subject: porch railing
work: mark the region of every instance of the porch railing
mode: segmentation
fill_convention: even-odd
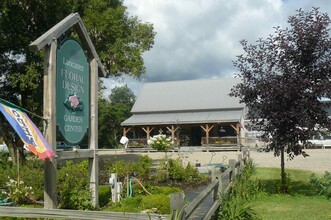
[[[202,146],[207,145],[208,142],[208,145],[237,145],[237,137],[235,136],[228,136],[226,137],[209,137],[207,143],[207,138],[202,136],[201,141]]]

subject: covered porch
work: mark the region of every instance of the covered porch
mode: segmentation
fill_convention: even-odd
[[[208,148],[213,147],[238,147],[241,145],[240,132],[240,123],[244,109],[239,109],[235,110],[225,110],[196,112],[189,112],[142,114],[135,114],[131,117],[122,123],[123,131],[123,136],[125,136],[129,139],[128,148],[139,148],[148,147],[147,140],[151,137],[160,133],[161,132],[171,138],[171,142],[175,148],[188,147],[186,146],[204,147]]]

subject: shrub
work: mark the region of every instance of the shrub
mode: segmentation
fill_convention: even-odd
[[[155,194],[170,195],[172,193],[178,192],[182,192],[182,190],[178,188],[174,187],[166,186],[150,186],[148,189],[150,193]]]
[[[33,195],[30,194],[29,197],[39,200],[43,200],[44,188],[44,178],[43,165],[43,161],[36,159],[36,157],[27,157],[25,163],[18,169],[17,165],[14,165],[8,162],[6,166],[5,166],[2,171],[0,167],[0,187],[6,189],[6,185],[8,181],[8,178],[13,180],[17,179],[17,178],[18,174],[20,181],[23,181],[25,186],[27,186],[32,187]],[[21,171],[17,174],[18,170]],[[25,201],[28,202],[28,200]],[[21,203],[23,202],[18,202]]]
[[[244,199],[244,200],[248,200],[255,196],[259,191],[259,182],[255,180],[252,179],[252,175],[253,175],[256,169],[255,165],[250,160],[242,172],[242,174],[238,176],[234,180],[232,189],[231,193],[231,197],[233,195],[238,196]]]
[[[162,134],[162,131],[159,131],[161,132],[157,135],[155,135],[148,140],[147,142],[149,146],[158,151],[166,152],[167,151],[172,148],[171,143],[171,137],[167,138],[166,135]]]
[[[59,208],[70,209],[78,209],[80,210],[93,209],[91,201],[91,193],[89,188],[88,165],[88,161],[83,161],[75,165],[72,161],[67,161],[65,165],[60,169],[59,169],[57,177],[58,188],[59,204],[58,203]]]
[[[98,189],[99,197],[99,206],[102,207],[106,206],[111,200],[111,189],[109,185],[99,185]]]
[[[151,169],[153,160],[149,157],[146,155],[142,156],[141,156],[138,162],[136,167],[135,167],[138,173],[138,177],[144,179],[148,179]]]
[[[161,214],[165,214],[170,213],[170,197],[168,196],[157,194],[155,195],[150,195],[142,197],[141,204],[142,211],[143,210],[149,210],[149,212],[157,213]]]
[[[160,169],[156,175],[155,181],[158,182],[165,182],[171,185],[181,184],[185,184],[189,183],[194,185],[198,185],[208,180],[209,178],[199,173],[198,170],[189,163],[186,167],[183,167],[182,163],[180,159],[181,158],[173,159],[165,157],[165,159],[161,162],[160,167]]]
[[[2,191],[2,195],[6,195],[11,198],[11,200],[17,204],[21,204],[26,203],[29,201],[29,197],[34,194],[33,190],[31,186],[26,186],[24,182],[24,181],[21,180],[17,181],[8,177],[8,181],[6,184],[6,189],[9,191]]]
[[[43,161],[33,156],[34,157],[27,157],[27,159],[25,165],[21,167],[20,177],[26,184],[27,185],[32,187],[34,192],[33,198],[37,200],[43,200],[44,196],[44,166]]]
[[[1,171],[0,174],[0,188],[5,188],[6,184],[8,180],[8,176],[11,179],[16,179],[17,177],[17,166],[10,166],[3,170],[0,170]]]
[[[109,206],[104,208],[103,210],[106,211],[125,212],[140,212],[141,210],[140,206],[142,198],[141,196],[135,196],[137,197],[132,197],[124,199],[119,202],[113,203],[114,202],[110,202]]]
[[[253,210],[248,201],[239,196],[231,196],[231,198],[227,199],[223,197],[223,200],[222,209],[219,216],[219,219],[235,220],[240,219],[251,220],[255,220],[259,219],[256,212]]]
[[[133,197],[126,198],[120,201],[121,202],[113,203],[111,201],[109,206],[103,209],[103,210],[107,211],[126,212],[140,212],[143,210],[152,213],[166,214],[170,213],[170,198],[171,197],[163,195],[158,194],[154,195],[142,196],[141,195]]]
[[[7,153],[0,152],[0,173],[2,173],[2,171],[7,169],[11,167],[12,165],[11,161],[10,163],[9,160],[9,154]]]
[[[147,180],[149,177],[151,169],[152,163],[152,159],[150,158],[146,155],[147,156],[142,156],[140,157],[138,162],[134,163],[135,162],[126,162],[122,160],[116,162],[110,165],[109,172],[112,173],[117,173],[118,178],[123,179],[124,179],[128,176],[134,176],[138,178],[138,179]]]
[[[319,194],[325,196],[329,199],[331,199],[331,173],[326,171],[323,177],[318,178],[314,173],[310,178],[310,182],[317,190]]]

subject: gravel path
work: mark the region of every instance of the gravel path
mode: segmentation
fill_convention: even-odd
[[[331,172],[331,149],[309,149],[305,151],[310,155],[306,157],[300,156],[295,157],[292,161],[285,158],[285,168],[289,168],[307,170],[312,171],[318,173],[323,173],[326,171]],[[224,160],[224,164],[228,164],[229,159],[238,159],[238,155],[242,152],[221,152],[187,152],[179,153],[175,152],[171,153],[167,153],[167,157],[176,158],[180,157],[185,165],[189,162],[194,165],[197,163],[203,165],[211,163],[222,163]],[[280,167],[280,157],[275,157],[272,152],[265,153],[265,152],[262,153],[254,151],[250,151],[250,156],[255,164],[259,167]],[[153,159],[157,160],[165,157],[165,153],[155,152],[150,152],[148,153],[141,153],[139,154],[147,155]]]
[[[289,168],[307,170],[312,171],[318,173],[323,173],[326,171],[331,172],[331,149],[308,149],[304,151],[310,156],[304,157],[300,155],[296,157],[292,160],[285,160],[285,167]],[[251,157],[256,165],[262,167],[280,167],[280,157],[274,157],[273,152],[265,153],[251,152]]]

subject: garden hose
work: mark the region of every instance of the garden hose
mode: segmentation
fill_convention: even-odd
[[[129,187],[130,190],[129,197],[132,197],[133,190],[132,189],[132,180],[134,179],[130,178]]]
[[[147,190],[137,178],[133,177],[131,179],[130,177],[129,188],[130,190],[129,197],[132,197],[133,190],[132,185],[132,181],[135,180],[138,182],[138,183],[142,188],[148,195],[152,195],[151,193],[147,191]]]

